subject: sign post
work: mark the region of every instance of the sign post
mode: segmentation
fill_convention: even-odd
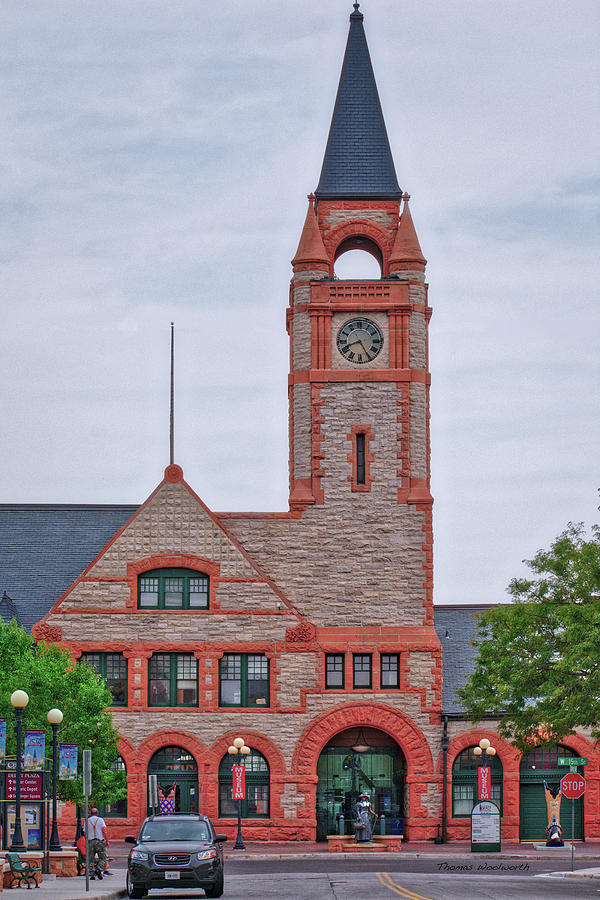
[[[84,821],[85,843],[85,850],[86,892],[89,892],[89,850],[88,827],[88,818],[89,812],[88,807],[92,784],[91,771],[91,759],[92,753],[91,749],[84,749],[82,754],[83,758],[83,782],[84,804]]]
[[[571,832],[571,871],[574,871],[574,801],[584,795],[586,786],[585,778],[577,774],[569,773],[561,778],[560,784],[562,793],[565,797],[571,799],[571,823],[572,827]]]

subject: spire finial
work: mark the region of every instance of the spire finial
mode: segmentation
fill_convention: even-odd
[[[170,427],[169,431],[170,437],[170,466],[174,465],[174,322],[171,322],[170,368]]]
[[[364,18],[362,13],[359,12],[360,3],[355,0],[354,5],[353,3],[354,12],[350,15],[350,19],[358,19],[362,20]]]

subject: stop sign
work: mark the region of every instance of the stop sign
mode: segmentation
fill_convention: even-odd
[[[563,795],[570,799],[576,799],[582,796],[585,792],[585,778],[578,774],[566,774],[561,779],[560,784]]]

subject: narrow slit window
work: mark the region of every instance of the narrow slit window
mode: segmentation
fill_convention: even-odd
[[[364,485],[366,482],[365,455],[365,433],[356,433],[356,480],[357,484]]]

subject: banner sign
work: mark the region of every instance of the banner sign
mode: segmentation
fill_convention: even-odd
[[[24,769],[30,771],[40,771],[44,769],[45,755],[45,742],[46,736],[45,731],[26,729],[24,739],[24,749],[23,753],[24,759]]]
[[[42,773],[27,772],[21,774],[21,802],[43,800],[43,792]],[[5,796],[6,800],[16,800],[16,772],[7,772],[5,776]]]
[[[6,752],[6,721],[7,721],[5,717],[0,717],[0,764],[4,763]]]
[[[67,781],[72,780],[76,780],[77,776],[78,750],[78,745],[74,744],[59,744],[59,780]]]
[[[245,765],[234,765],[232,768],[232,795],[233,799],[245,799]]]
[[[484,766],[478,768],[478,801],[491,801],[491,768]]]

